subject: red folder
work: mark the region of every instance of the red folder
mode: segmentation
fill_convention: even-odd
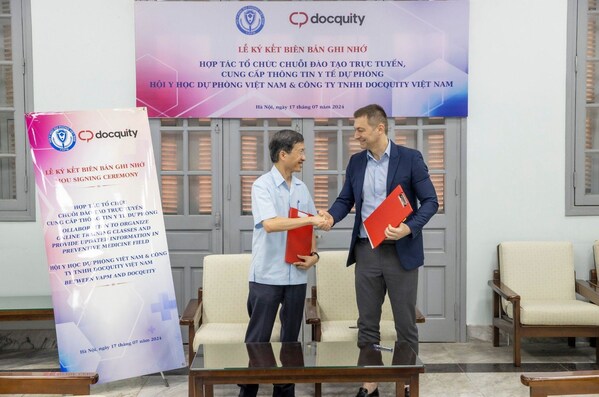
[[[294,263],[302,260],[297,255],[302,255],[309,256],[312,248],[313,225],[307,225],[287,231],[287,236],[285,256],[285,261],[288,263]],[[291,207],[289,210],[289,218],[296,218],[312,216],[314,215],[299,210],[296,208]]]
[[[401,186],[399,184],[378,207],[363,221],[366,232],[371,244],[372,248],[376,248],[386,238],[384,232],[388,225],[395,227],[399,226],[413,211],[409,201],[405,195]]]

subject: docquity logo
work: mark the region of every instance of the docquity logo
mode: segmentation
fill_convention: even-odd
[[[51,129],[48,138],[51,145],[55,150],[60,151],[69,151],[75,146],[76,142],[76,136],[74,131],[70,127],[62,125],[58,125]]]
[[[250,5],[241,8],[238,12],[236,16],[236,23],[239,30],[243,33],[247,35],[252,35],[256,34],[260,32],[264,26],[265,22],[265,17],[262,11],[258,8],[254,6]]]
[[[113,139],[132,138],[136,138],[138,131],[127,128],[126,129],[113,131],[104,131],[100,130],[95,133],[89,130],[80,130],[77,136],[81,141],[89,142],[93,139]]]
[[[298,26],[300,28],[309,22],[313,24],[335,24],[340,26],[348,24],[357,24],[361,27],[365,20],[365,15],[359,15],[352,13],[345,15],[322,15],[318,13],[310,16],[304,12],[292,12],[289,16],[289,22],[294,25]]]

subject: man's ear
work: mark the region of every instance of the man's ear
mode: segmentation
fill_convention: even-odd
[[[281,150],[279,153],[279,160],[283,160],[288,154],[285,150]]]

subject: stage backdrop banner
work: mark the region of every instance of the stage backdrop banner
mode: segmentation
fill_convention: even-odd
[[[71,372],[98,372],[101,383],[184,367],[185,362],[154,158],[146,109],[123,109],[56,113],[32,113],[25,115],[33,160],[50,277],[61,370]]]
[[[135,2],[137,106],[147,106],[150,117],[277,118],[352,117],[354,109],[371,103],[380,103],[389,116],[430,117],[467,117],[468,97],[468,46],[469,4],[467,0],[448,1],[352,1],[208,2]]]

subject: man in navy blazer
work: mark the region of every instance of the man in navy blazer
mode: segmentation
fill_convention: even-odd
[[[387,137],[388,123],[386,113],[380,105],[372,104],[354,111],[354,138],[358,140],[363,150],[350,158],[346,171],[345,182],[339,195],[329,210],[321,213],[329,219],[329,227],[344,219],[355,204],[356,213],[347,262],[348,267],[356,262],[355,275],[356,298],[359,313],[358,324],[358,343],[380,343],[380,321],[383,302],[388,291],[393,314],[398,341],[406,341],[418,353],[418,331],[416,325],[416,305],[418,278],[418,268],[424,264],[424,255],[422,229],[438,210],[437,196],[426,165],[420,152],[416,150],[397,145]],[[389,225],[385,231],[386,240],[376,248],[372,250],[362,223],[399,183],[415,211],[402,223],[396,227]],[[377,383],[364,383],[356,397],[378,396]]]

